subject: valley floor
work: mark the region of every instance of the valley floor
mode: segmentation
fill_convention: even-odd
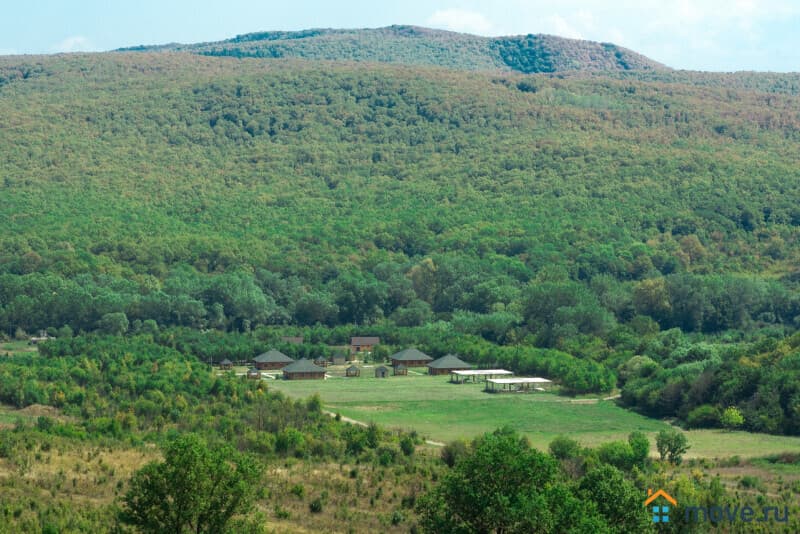
[[[422,369],[411,369],[408,376],[392,376],[386,379],[374,379],[372,367],[362,367],[362,377],[344,378],[342,370],[330,366],[328,379],[301,381],[269,380],[270,388],[300,399],[318,393],[327,409],[358,421],[408,430],[415,430],[427,439],[440,442],[470,438],[506,425],[526,435],[535,447],[546,449],[550,441],[559,434],[569,435],[586,446],[594,446],[607,441],[626,438],[629,433],[638,430],[649,435],[654,445],[657,432],[669,426],[667,422],[646,417],[618,406],[614,400],[592,399],[573,399],[552,393],[510,394],[487,394],[480,383],[451,384],[446,376],[427,376]],[[787,452],[800,453],[800,437],[796,437],[704,429],[687,431],[690,446],[686,458],[722,458],[734,456],[750,458]]]

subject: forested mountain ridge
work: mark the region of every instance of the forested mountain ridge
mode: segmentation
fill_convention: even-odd
[[[430,324],[430,339],[473,335],[460,352],[483,358],[496,352],[482,342],[509,345],[509,361],[517,345],[552,349],[547,363],[573,391],[607,390],[619,375],[625,401],[650,413],[712,424],[717,410],[736,403],[744,410],[748,429],[795,433],[800,429],[796,332],[799,323],[800,197],[800,106],[789,76],[732,75],[679,82],[679,78],[644,80],[612,74],[527,75],[386,64],[218,57],[169,52],[0,58],[0,328],[8,336],[49,328],[58,333],[98,330],[113,333],[178,326],[245,331],[266,325],[354,325],[388,331]],[[528,363],[547,359],[538,353]]]
[[[361,61],[437,66],[470,70],[496,70],[528,73],[576,70],[667,70],[665,66],[630,50],[613,44],[571,39],[542,34],[519,36],[485,37],[420,27],[396,25],[377,29],[313,29],[291,32],[279,31],[244,34],[221,42],[130,47],[122,51],[182,51],[211,56],[274,58],[300,58],[320,60]]]

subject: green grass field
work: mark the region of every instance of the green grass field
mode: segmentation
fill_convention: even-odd
[[[37,351],[36,347],[29,344],[28,341],[8,341],[6,342],[0,342],[0,356],[11,356],[17,353],[24,353],[35,352]]]
[[[639,430],[649,434],[654,443],[655,433],[669,425],[664,422],[643,416],[622,408],[611,401],[576,401],[550,393],[518,394],[484,394],[482,384],[450,384],[447,377],[420,375],[374,379],[371,368],[363,368],[361,378],[342,378],[337,376],[323,381],[270,381],[270,387],[293,397],[304,398],[319,392],[327,409],[359,421],[376,423],[391,428],[414,429],[428,439],[444,442],[459,438],[470,438],[506,424],[527,435],[534,446],[545,448],[555,435],[566,434],[586,445],[594,445],[614,439],[625,439],[630,432]],[[800,452],[800,438],[715,430],[695,430],[687,432],[691,447],[686,457],[723,457],[735,455],[745,458],[790,451]],[[332,369],[332,374],[338,374],[338,369]]]

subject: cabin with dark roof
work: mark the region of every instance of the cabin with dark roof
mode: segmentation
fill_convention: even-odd
[[[392,366],[396,366],[401,364],[407,367],[424,367],[434,359],[415,348],[407,348],[395,354],[390,357]]]
[[[442,357],[427,364],[430,375],[448,375],[451,371],[460,370],[468,370],[472,368],[471,365],[461,360],[457,356],[450,354]]]
[[[399,364],[394,366],[393,367],[393,374],[396,376],[407,376],[408,372],[408,368],[404,365],[403,364]]]
[[[248,370],[246,375],[248,379],[261,379],[261,374],[259,370],[253,367]]]
[[[346,369],[346,377],[359,377],[360,375],[360,368],[354,365],[352,365]]]
[[[361,352],[372,352],[373,348],[380,343],[380,337],[364,336],[351,337],[350,350],[351,356]]]
[[[288,356],[277,350],[272,349],[255,357],[253,361],[255,367],[260,370],[273,370],[280,369],[294,362],[294,360]]]
[[[389,369],[384,366],[380,366],[375,369],[375,377],[378,378],[388,378],[389,376]]]
[[[326,370],[322,367],[316,365],[309,360],[304,358],[293,363],[283,368],[283,372],[284,378],[288,380],[309,379],[324,379]]]
[[[222,370],[231,370],[233,366],[233,364],[229,359],[225,358],[219,364],[219,368]]]

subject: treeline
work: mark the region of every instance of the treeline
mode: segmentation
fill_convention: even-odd
[[[785,338],[779,334],[752,341],[744,340],[737,343],[727,342],[692,341],[676,329],[653,336],[640,347],[640,355],[634,356],[620,367],[620,377],[623,383],[622,401],[653,417],[677,417],[688,427],[729,427],[723,415],[726,409],[735,407],[744,419],[732,427],[758,432],[800,434],[800,413],[797,408],[800,401],[800,334]]]
[[[656,322],[661,329],[680,328],[686,332],[714,333],[729,330],[747,330],[757,326],[780,325],[793,330],[800,319],[800,301],[794,280],[779,281],[740,275],[673,274],[623,282],[606,273],[598,273],[586,280],[571,280],[565,271],[546,271],[526,282],[503,271],[503,265],[483,265],[474,261],[463,263],[453,256],[442,255],[416,262],[378,264],[369,271],[331,269],[328,282],[319,281],[316,287],[295,276],[260,269],[254,274],[242,271],[207,275],[187,266],[173,270],[162,282],[139,283],[106,275],[80,275],[68,280],[53,273],[0,274],[0,329],[12,336],[19,329],[26,332],[67,327],[73,332],[103,330],[112,335],[140,330],[144,322],[155,322],[159,327],[185,326],[243,332],[262,325],[371,324],[387,320],[399,326],[418,326],[439,318],[450,321],[460,329],[500,343],[515,342],[532,333],[540,346],[556,346],[561,339],[585,334],[606,339],[617,326],[640,322],[644,317]]]

